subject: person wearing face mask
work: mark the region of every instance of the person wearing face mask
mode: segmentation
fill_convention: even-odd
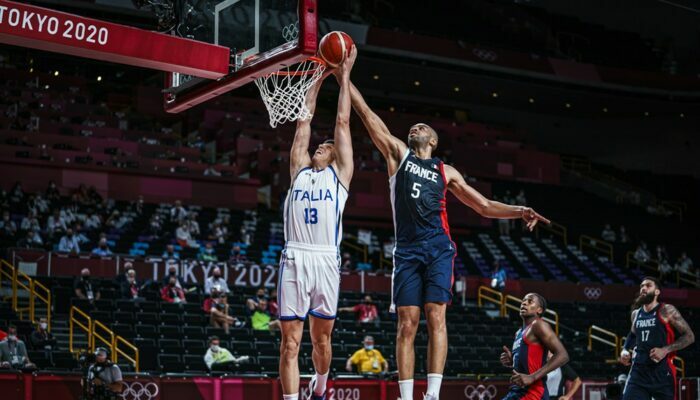
[[[237,358],[232,355],[230,351],[220,346],[220,339],[216,336],[209,337],[209,348],[204,357],[205,364],[209,370],[223,370],[235,364],[250,360],[248,356],[242,356]]]
[[[125,279],[121,282],[120,289],[122,299],[127,299],[137,301],[144,299],[140,296],[140,291],[142,287],[140,283],[136,278],[136,274],[134,268],[129,268],[125,275]]]
[[[175,277],[175,286],[180,288],[184,288],[184,282],[181,277],[177,273],[178,268],[177,264],[171,263],[168,266],[166,276],[162,279],[161,284],[162,287],[167,287],[171,278]]]
[[[263,300],[267,300],[267,292],[265,288],[261,286],[258,289],[255,296],[251,297],[246,300],[246,304],[249,314],[252,315],[259,307],[259,303]]]
[[[217,262],[218,258],[211,242],[207,242],[203,248],[200,248],[200,252],[198,255],[198,260],[206,262]]]
[[[77,279],[74,285],[74,289],[76,297],[83,299],[87,299],[91,304],[95,301],[100,299],[101,294],[97,283],[92,281],[90,277],[90,271],[88,268],[84,268],[81,272],[81,276]]]
[[[175,303],[179,304],[182,303],[186,303],[185,293],[182,287],[177,286],[177,279],[175,276],[171,276],[168,281],[168,285],[161,289],[161,299],[166,302],[171,303]]]
[[[48,330],[48,322],[46,318],[41,318],[38,323],[35,330],[31,333],[30,337],[30,341],[32,346],[35,350],[44,350],[48,359],[52,361],[52,352],[56,347],[56,340],[53,336]]]
[[[354,312],[357,318],[356,321],[359,324],[373,324],[378,327],[380,322],[378,311],[376,306],[373,302],[371,296],[367,295],[364,298],[363,302],[352,307],[342,307],[337,311],[344,312]]]
[[[388,372],[388,363],[379,350],[374,348],[374,338],[371,336],[365,336],[363,343],[363,349],[358,350],[346,361],[346,369],[349,373],[353,371],[353,365],[357,367],[357,372],[361,374],[384,374]]]
[[[108,246],[107,241],[105,238],[101,238],[97,247],[91,251],[93,256],[102,257],[108,257],[112,255],[113,254],[111,250],[110,250]]]
[[[22,369],[23,368],[37,368],[29,359],[26,348],[25,343],[17,337],[17,327],[11,324],[8,328],[6,339],[0,342],[0,368]]]
[[[226,299],[226,295],[219,286],[213,286],[211,289],[210,296],[204,300],[202,309],[210,318],[210,322],[211,326],[224,329],[227,335],[229,330],[232,325],[240,326],[241,325],[237,319],[229,315],[229,307]]]
[[[58,251],[61,252],[75,254],[80,253],[80,247],[77,239],[74,234],[72,229],[68,228],[65,235],[61,239],[58,246]]]
[[[220,288],[220,289],[225,295],[229,295],[230,291],[225,279],[223,278],[221,269],[219,267],[215,267],[212,271],[212,276],[208,278],[205,282],[204,290],[206,295],[212,294],[212,288],[216,286]]]
[[[14,236],[17,231],[17,227],[15,222],[11,220],[9,211],[4,211],[2,218],[0,221],[0,233],[5,236],[10,237]]]

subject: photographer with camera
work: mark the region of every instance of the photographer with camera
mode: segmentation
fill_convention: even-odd
[[[112,363],[108,358],[109,353],[106,348],[98,347],[94,354],[94,359],[86,359],[87,363],[91,364],[87,370],[86,382],[84,387],[87,389],[87,394],[86,399],[96,400],[109,399],[114,399],[123,391],[123,383],[121,370],[117,365]]]

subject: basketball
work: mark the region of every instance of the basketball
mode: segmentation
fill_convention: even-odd
[[[344,32],[338,31],[334,31],[325,35],[320,41],[318,53],[321,58],[327,63],[329,67],[334,68],[341,64],[349,54],[354,43],[351,37]]]

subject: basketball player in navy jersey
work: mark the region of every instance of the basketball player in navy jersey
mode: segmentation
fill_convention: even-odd
[[[521,304],[520,315],[523,321],[523,326],[517,331],[513,345],[512,350],[504,345],[500,360],[505,367],[512,368],[511,387],[508,393],[502,400],[549,400],[549,394],[546,383],[548,373],[566,364],[569,360],[568,353],[548,323],[542,319],[547,307],[544,297],[536,293],[530,293],[525,296]],[[552,352],[552,357],[548,360],[548,352]]]
[[[661,291],[661,287],[657,279],[650,277],[645,277],[640,286],[640,294],[634,305],[634,309],[631,314],[631,330],[624,344],[619,361],[626,366],[632,365],[623,395],[623,400],[672,400],[677,398],[676,391],[676,370],[673,361],[676,352],[687,347],[693,343],[695,339],[693,331],[677,309],[672,304],[658,302]],[[674,328],[678,336],[674,332]]]
[[[334,140],[321,143],[313,154],[309,156],[309,144],[311,135],[310,120],[299,121],[290,153],[290,172],[292,179],[284,208],[285,247],[280,262],[278,289],[279,318],[281,322],[282,340],[280,346],[280,376],[284,400],[299,400],[299,376],[298,355],[303,332],[304,322],[308,317],[310,324],[310,334],[313,347],[312,356],[315,372],[310,383],[309,400],[324,400],[329,369],[332,357],[331,336],[337,309],[340,279],[340,267],[339,244],[342,237],[342,216],[354,169],[352,144],[349,122],[351,110],[349,76],[358,51],[353,46],[350,54],[342,65],[332,71],[340,85]],[[306,104],[312,114],[315,110],[316,100],[321,84],[321,80],[307,92]]]
[[[425,312],[429,330],[427,399],[438,399],[448,346],[445,316],[446,306],[452,300],[453,270],[456,247],[450,236],[446,208],[446,193],[449,189],[458,199],[484,217],[507,219],[523,218],[531,231],[539,221],[550,222],[530,208],[518,206],[511,206],[487,199],[467,184],[459,172],[432,155],[438,144],[438,134],[424,122],[413,125],[408,132],[408,145],[391,134],[386,125],[369,107],[356,87],[351,84],[352,106],[363,122],[373,142],[386,159],[389,177],[396,242],[394,250],[394,267],[392,277],[392,312],[398,312],[397,346],[396,351],[399,373],[399,383],[402,399],[413,400],[413,380],[415,360],[414,343],[422,306]]]

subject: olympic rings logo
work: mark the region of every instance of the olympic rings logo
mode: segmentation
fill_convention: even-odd
[[[602,289],[598,287],[585,287],[584,290],[584,295],[590,300],[595,300],[599,298],[602,294]]]
[[[496,52],[489,50],[482,49],[478,48],[473,48],[472,50],[472,54],[483,61],[492,62],[496,61],[498,58],[498,56]]]
[[[287,41],[291,41],[297,39],[299,34],[299,23],[298,21],[282,28],[282,35],[285,40]]]
[[[469,385],[465,387],[464,392],[465,398],[472,400],[490,400],[495,399],[497,394],[497,388],[493,385],[488,385],[488,387],[481,385],[475,386]]]
[[[130,383],[123,381],[124,389],[121,394],[121,397],[125,400],[151,400],[157,398],[159,393],[159,388],[157,384],[153,382],[146,383],[145,385],[140,382],[135,381]]]

